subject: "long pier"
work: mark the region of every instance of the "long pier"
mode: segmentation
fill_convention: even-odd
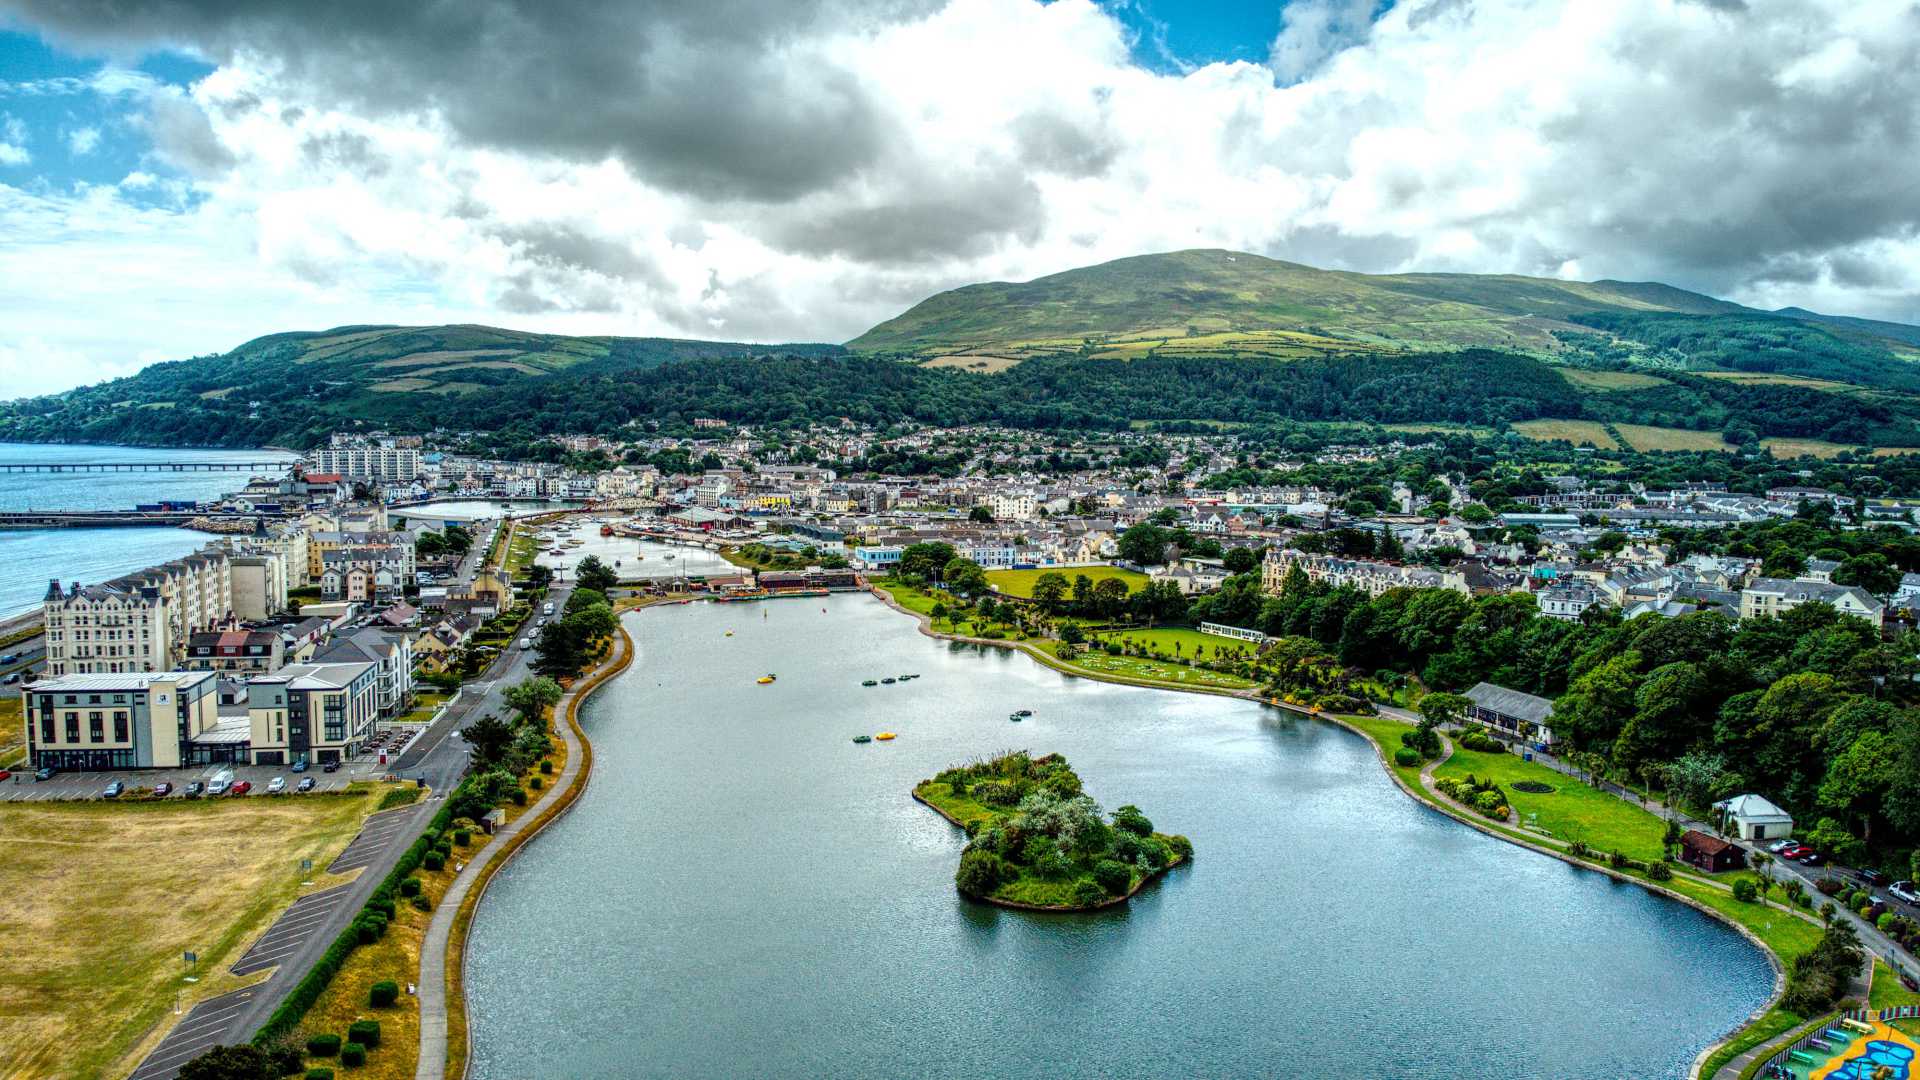
[[[254,522],[261,519],[279,517],[257,513],[230,513],[199,511],[149,511],[119,510],[37,511],[0,511],[0,529],[37,529],[71,527],[135,527],[139,526],[180,527],[200,519],[212,522]]]
[[[253,460],[218,461],[200,460],[174,461],[62,462],[0,462],[0,473],[96,473],[119,472],[266,472],[285,471],[297,462],[286,459],[261,461]]]

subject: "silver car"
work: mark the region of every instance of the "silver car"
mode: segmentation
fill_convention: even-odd
[[[1920,889],[1917,889],[1914,882],[1906,880],[1893,882],[1888,891],[1895,897],[1909,904],[1920,904]]]

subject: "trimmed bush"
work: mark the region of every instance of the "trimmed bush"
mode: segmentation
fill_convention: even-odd
[[[424,912],[432,910],[432,903],[425,894],[416,894],[412,899],[411,904],[416,910]]]
[[[528,796],[525,790],[521,789],[516,789],[510,793],[510,800],[517,806],[526,806],[528,802]]]
[[[343,1041],[340,1035],[332,1033],[322,1033],[311,1037],[307,1040],[306,1048],[309,1055],[315,1057],[332,1057],[338,1053]]]
[[[416,877],[408,877],[400,882],[399,891],[400,895],[408,897],[420,895],[422,882]]]
[[[358,1042],[348,1042],[341,1048],[340,1059],[343,1065],[352,1066],[359,1066],[365,1064],[367,1048]]]
[[[1098,905],[1107,899],[1108,895],[1104,889],[1093,880],[1086,878],[1081,878],[1075,884],[1073,891],[1073,900],[1075,904],[1088,907]]]
[[[390,1007],[396,1003],[399,995],[399,986],[394,980],[384,980],[372,984],[369,990],[369,1001],[372,1007]]]
[[[1744,902],[1754,902],[1757,897],[1757,889],[1751,880],[1742,878],[1734,882],[1732,890],[1735,899]]]
[[[334,1080],[336,1071],[327,1067],[311,1067],[305,1073],[305,1080]]]
[[[554,771],[554,767],[553,763],[550,759],[540,761],[540,772],[544,775],[552,775]]]
[[[381,1022],[374,1019],[359,1019],[350,1024],[347,1033],[347,1038],[352,1042],[357,1042],[368,1048],[378,1047],[381,1040]]]
[[[428,871],[437,872],[444,868],[446,859],[444,855],[437,851],[428,851],[422,858],[421,866]]]
[[[1093,879],[1109,896],[1116,896],[1124,893],[1132,886],[1132,873],[1129,867],[1119,861],[1111,859],[1101,859],[1093,868]]]
[[[956,875],[956,886],[963,893],[974,896],[989,896],[1008,875],[1004,862],[994,853],[969,848],[963,852]]]
[[[1183,859],[1191,859],[1193,855],[1193,845],[1188,837],[1176,834],[1169,837],[1167,841],[1168,848],[1176,855]]]
[[[534,776],[529,778],[528,783],[528,787],[534,790],[540,790],[543,786],[543,779],[539,776]]]
[[[1421,764],[1422,757],[1418,751],[1406,746],[1402,746],[1394,750],[1394,758],[1396,765],[1403,767],[1411,767]]]
[[[1658,882],[1670,881],[1674,876],[1670,864],[1665,860],[1661,860],[1648,865],[1648,877],[1652,880]]]
[[[471,841],[472,837],[470,831],[466,829],[458,829],[453,835],[455,845],[463,847],[468,845]]]

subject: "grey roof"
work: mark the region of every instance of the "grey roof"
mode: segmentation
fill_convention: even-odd
[[[213,673],[200,671],[173,671],[163,672],[78,674],[30,682],[27,688],[39,692],[57,692],[62,693],[135,692],[144,690],[155,681],[174,683],[181,686],[191,686],[215,677]]]
[[[1552,716],[1553,702],[1544,698],[1482,681],[1466,692],[1465,696],[1482,708],[1506,716],[1538,724],[1546,721]]]

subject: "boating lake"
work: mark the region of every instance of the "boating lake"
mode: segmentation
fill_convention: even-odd
[[[932,640],[870,596],[655,608],[626,616],[637,660],[584,707],[583,722],[596,747],[593,780],[577,805],[497,875],[479,907],[468,948],[473,1076],[495,1080],[536,1076],[933,1076],[1672,1077],[1771,994],[1773,969],[1737,932],[1689,908],[1482,835],[1408,799],[1391,784],[1366,740],[1336,726],[1233,699],[1116,686],[1063,676],[1020,654]],[[1019,914],[962,901],[951,884],[964,836],[908,796],[913,784],[951,764],[1018,748],[1065,754],[1103,807],[1137,803],[1161,830],[1191,836],[1197,855],[1118,910],[1084,915]],[[920,672],[906,684],[862,688],[862,678]],[[893,743],[851,744],[853,734],[897,731]]]

